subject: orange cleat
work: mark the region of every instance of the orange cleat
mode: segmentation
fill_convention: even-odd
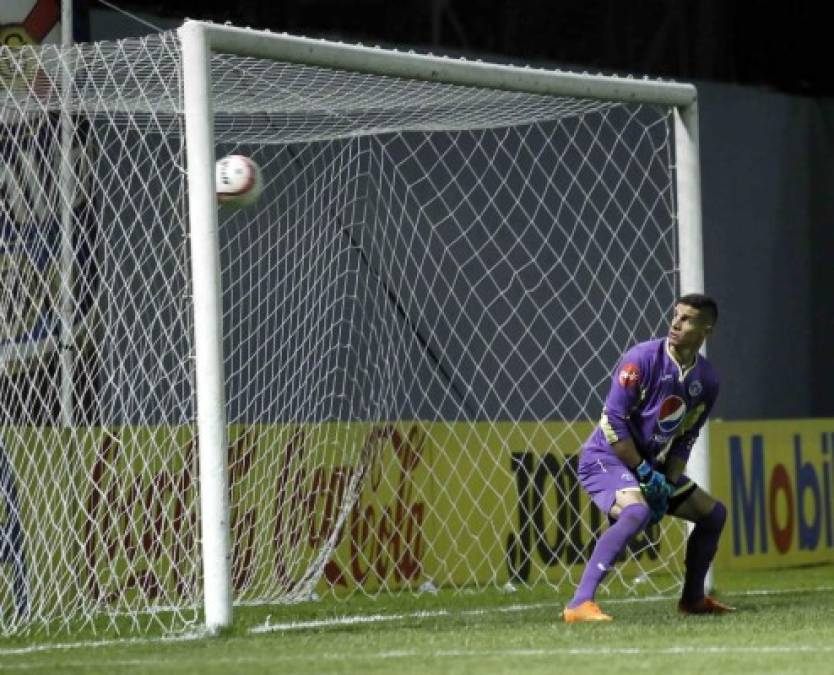
[[[725,604],[709,596],[705,596],[699,600],[692,602],[687,602],[681,599],[678,604],[678,611],[683,614],[692,614],[696,615],[705,614],[724,614],[736,611],[736,608]]]
[[[582,603],[574,608],[565,608],[562,614],[563,619],[565,623],[592,622],[600,622],[611,621],[612,617],[602,612],[598,604],[590,600]]]

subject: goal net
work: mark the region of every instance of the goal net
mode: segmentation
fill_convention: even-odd
[[[569,596],[604,520],[577,486],[576,453],[596,422],[617,358],[630,344],[662,333],[678,289],[674,121],[672,106],[518,91],[318,65],[216,53],[210,59],[213,155],[244,154],[259,163],[266,187],[256,205],[219,211],[222,374],[227,453],[231,593],[235,603],[290,602],[325,595],[546,584]],[[187,171],[181,36],[173,31],[137,41],[0,50],[0,304],[3,314],[0,384],[0,624],[2,632],[177,629],[201,622],[203,571],[196,386],[194,297],[192,239]],[[634,541],[608,592],[646,588],[665,592],[679,585],[684,531],[665,522]],[[394,62],[421,59],[387,52]]]

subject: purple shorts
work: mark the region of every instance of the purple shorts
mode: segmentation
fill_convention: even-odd
[[[621,490],[639,490],[639,485],[633,472],[611,452],[602,452],[595,450],[583,449],[578,466],[578,476],[580,484],[603,514],[608,514],[615,503],[617,492]],[[669,502],[669,513],[673,514],[676,509],[694,490],[697,486],[687,475],[681,475],[673,484],[674,490]]]
[[[608,514],[613,506],[618,491],[628,489],[639,490],[638,482],[633,472],[613,454],[591,453],[586,451],[581,454],[578,470],[578,476],[580,484],[603,514]]]

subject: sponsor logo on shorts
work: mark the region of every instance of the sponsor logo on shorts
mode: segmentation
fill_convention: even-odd
[[[673,395],[668,397],[661,403],[658,415],[657,423],[660,430],[665,433],[671,433],[681,424],[686,412],[686,405],[683,399],[678,396]]]
[[[618,377],[620,385],[626,388],[631,388],[637,386],[640,380],[640,372],[638,367],[634,364],[628,363],[623,366],[620,371]]]

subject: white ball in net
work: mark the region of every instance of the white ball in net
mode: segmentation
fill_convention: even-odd
[[[252,159],[242,155],[229,155],[217,160],[215,174],[217,198],[221,205],[235,207],[242,207],[254,203],[260,195],[263,189],[263,182],[260,169]]]

